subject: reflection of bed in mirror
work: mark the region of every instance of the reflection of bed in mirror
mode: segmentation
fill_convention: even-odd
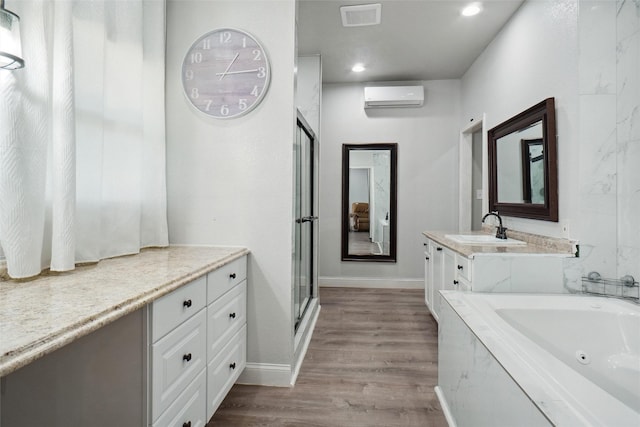
[[[343,151],[342,257],[343,260],[395,261],[395,225],[396,193],[396,144],[343,144]]]

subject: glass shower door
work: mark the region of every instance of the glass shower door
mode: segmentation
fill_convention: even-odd
[[[302,117],[298,115],[296,138],[294,146],[295,168],[294,197],[294,214],[295,220],[294,229],[294,254],[293,258],[294,266],[294,311],[296,330],[303,317],[313,295],[314,275],[313,267],[314,253],[314,230],[316,217],[314,213],[314,150],[315,136]]]

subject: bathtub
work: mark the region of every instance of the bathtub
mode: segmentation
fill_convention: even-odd
[[[587,426],[640,427],[640,306],[627,301],[582,295],[488,294],[442,291],[444,313],[439,332],[439,367],[437,393],[450,425],[459,426]]]

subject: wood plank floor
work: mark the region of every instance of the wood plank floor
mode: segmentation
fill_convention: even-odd
[[[356,289],[351,288],[320,288],[321,312],[295,387],[283,388],[235,385],[207,426],[402,426],[443,427],[447,425],[433,388],[437,382],[437,324],[427,311],[421,290]]]
[[[369,232],[354,232],[352,231],[348,233],[348,253],[354,255],[365,255],[380,254],[382,253],[379,247],[376,243],[371,242],[369,236]]]

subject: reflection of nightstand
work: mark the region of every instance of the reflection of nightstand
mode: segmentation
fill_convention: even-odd
[[[379,220],[382,230],[382,248],[383,254],[389,254],[389,240],[390,242],[389,235],[389,221],[387,220]]]

